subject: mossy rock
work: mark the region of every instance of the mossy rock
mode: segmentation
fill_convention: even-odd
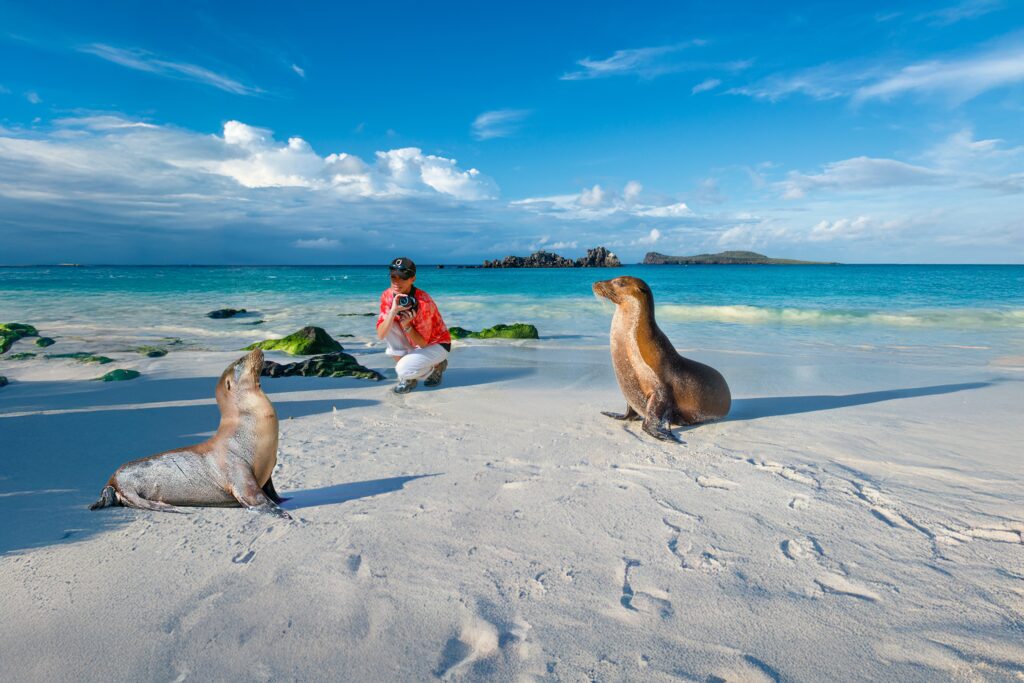
[[[54,345],[56,342],[52,338],[46,337],[41,337],[35,340],[35,344],[40,347],[45,348]]]
[[[206,317],[214,319],[221,319],[234,317],[236,315],[246,313],[246,309],[239,309],[225,308],[212,311],[206,314]]]
[[[244,325],[250,326],[254,326],[263,324],[266,321],[261,319],[260,320],[252,321],[253,322],[241,323]]]
[[[137,378],[142,375],[138,371],[127,369],[115,369],[98,378],[99,381],[109,382],[114,381],[125,381]]]
[[[21,323],[0,323],[0,353],[5,353],[15,341],[25,337],[39,337],[37,329],[30,325]]]
[[[460,327],[449,328],[450,335],[455,339],[470,338],[482,339],[495,338],[520,339],[538,339],[539,335],[536,327],[531,324],[515,323],[510,325],[500,324],[476,332]]]
[[[3,376],[0,376],[0,387],[6,386],[9,382],[7,378]]]
[[[37,357],[37,354],[33,352],[19,352],[7,356],[7,360],[25,360]]]
[[[103,356],[94,355],[87,352],[76,352],[78,353],[55,354],[48,354],[46,358],[69,358],[77,360],[84,363],[90,363],[107,364],[113,362],[113,359]]]
[[[168,352],[168,350],[153,346],[140,346],[135,349],[136,352],[151,358],[156,358],[166,356]]]
[[[331,354],[319,355],[304,361],[285,364],[281,364],[271,361],[265,361],[261,372],[262,376],[277,377],[292,376],[315,377],[344,377],[348,376],[377,381],[382,380],[383,376],[379,373],[360,365],[353,356],[342,352],[336,352]]]
[[[250,350],[257,349],[282,351],[291,355],[316,355],[333,353],[343,351],[343,347],[323,329],[318,327],[308,326],[284,338],[254,343],[248,346],[243,350]]]
[[[339,313],[337,317],[367,317],[376,316],[379,314],[370,312],[372,313]]]

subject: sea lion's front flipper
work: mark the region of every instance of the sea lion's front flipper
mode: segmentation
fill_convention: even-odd
[[[266,484],[262,488],[262,490],[270,500],[279,505],[289,499],[280,497],[275,488],[272,481],[272,477],[267,480]]]
[[[670,401],[664,388],[659,388],[649,397],[647,408],[647,416],[643,419],[642,430],[659,440],[683,443],[676,435],[671,432],[668,416],[671,406]]]
[[[232,487],[231,493],[242,507],[252,510],[272,514],[287,519],[291,519],[290,515],[268,496],[260,487],[250,472],[241,484]]]
[[[626,413],[622,414],[606,411],[602,411],[601,414],[617,420],[632,421],[642,420],[642,418],[631,406],[627,405]]]

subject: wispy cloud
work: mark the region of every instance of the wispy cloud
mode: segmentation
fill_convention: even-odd
[[[1024,45],[1019,44],[1012,47],[986,51],[966,58],[929,61],[903,67],[894,74],[858,88],[853,95],[854,102],[862,102],[873,99],[887,100],[907,93],[946,94],[960,102],[971,99],[986,91],[1024,81]]]
[[[881,159],[865,157],[858,157],[826,164],[822,172],[815,174],[790,173],[789,177],[781,183],[784,199],[802,199],[809,191],[827,189],[844,191],[889,188],[938,184],[951,181],[949,177],[941,172],[891,159]]]
[[[0,94],[9,94],[12,92],[1,84],[0,85]]]
[[[672,59],[680,52],[688,48],[705,45],[707,41],[696,39],[687,42],[670,45],[620,50],[615,51],[611,56],[603,59],[583,58],[575,63],[583,69],[562,74],[561,80],[586,80],[616,76],[633,75],[643,78],[654,78],[661,75],[687,69],[694,66],[681,63]]]
[[[955,4],[918,15],[917,20],[926,21],[935,26],[947,26],[968,19],[976,18],[1000,9],[1004,6],[1000,0],[966,0]]]
[[[164,76],[192,81],[211,86],[227,92],[242,95],[256,95],[263,92],[260,88],[246,85],[236,80],[203,67],[193,64],[164,60],[147,51],[138,49],[125,49],[98,43],[80,47],[79,51],[93,55],[128,68]]]
[[[697,94],[717,88],[723,82],[719,79],[713,78],[709,78],[694,86],[691,91],[692,94]]]
[[[33,104],[38,104],[42,102],[41,98],[37,93],[33,91],[25,92],[25,97],[27,101]]]
[[[299,76],[304,79],[306,78],[306,74],[305,69],[293,63],[290,68]]]
[[[293,246],[303,249],[309,249],[328,250],[337,248],[340,244],[339,240],[323,237],[313,239],[300,239],[293,242]]]
[[[523,122],[532,112],[528,110],[502,109],[481,113],[474,121],[471,127],[472,136],[478,140],[484,140],[511,136],[519,130]]]
[[[1024,81],[1024,42],[1016,38],[994,47],[988,47],[969,54],[902,65],[825,64],[788,73],[773,74],[750,84],[730,89],[729,93],[776,101],[792,95],[800,94],[819,100],[847,97],[857,104],[873,100],[887,101],[908,94],[943,96],[956,103],[967,101],[985,92]]]

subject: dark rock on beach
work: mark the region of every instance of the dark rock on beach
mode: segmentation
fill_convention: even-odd
[[[720,253],[710,254],[702,254],[691,256],[670,256],[654,252],[648,252],[641,264],[648,265],[839,265],[833,262],[817,262],[772,258],[755,252],[745,251],[725,251]]]
[[[254,343],[246,347],[245,350],[252,350],[258,348],[264,350],[275,350],[282,351],[291,355],[311,355],[324,354],[343,351],[343,347],[323,329],[318,327],[308,326],[284,338]]]
[[[4,376],[0,376],[0,387],[4,387],[5,386],[9,383],[8,379]]]
[[[334,353],[319,355],[303,361],[285,364],[281,364],[265,359],[261,373],[263,376],[276,377],[294,376],[313,377],[344,377],[348,376],[377,381],[382,380],[383,376],[379,373],[360,365],[353,356],[339,351]]]
[[[33,352],[19,352],[7,356],[7,360],[25,360],[35,358],[37,354]]]
[[[35,340],[36,345],[43,348],[51,346],[56,343],[52,338],[46,337],[41,337]]]
[[[5,353],[14,342],[25,337],[38,337],[38,331],[33,326],[22,323],[0,323],[0,353]]]
[[[115,369],[98,378],[98,381],[108,382],[115,381],[124,381],[134,379],[142,375],[138,371],[127,369]]]
[[[588,249],[586,256],[573,260],[561,256],[557,254],[541,250],[527,257],[513,256],[508,256],[500,260],[485,261],[482,268],[564,268],[587,267],[620,267],[621,263],[616,255],[603,247]]]
[[[480,339],[497,338],[522,339],[538,339],[539,335],[536,327],[531,324],[515,323],[510,325],[500,324],[476,332],[460,327],[449,328],[449,332],[453,339],[472,338]]]
[[[206,314],[207,317],[214,319],[232,318],[236,315],[246,313],[246,309],[238,309],[226,308],[212,311]]]
[[[156,358],[166,356],[168,352],[168,350],[153,346],[140,346],[135,349],[136,352],[151,358]]]

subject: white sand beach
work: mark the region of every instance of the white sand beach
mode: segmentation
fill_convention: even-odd
[[[442,387],[395,397],[392,383],[344,379],[263,379],[281,419],[279,461],[273,477],[295,522],[235,509],[197,509],[183,516],[126,509],[87,510],[112,470],[127,460],[201,440],[216,428],[215,377],[239,352],[184,351],[136,363],[144,377],[125,383],[80,382],[98,373],[73,363],[7,365],[12,384],[0,391],[4,529],[0,546],[0,655],[4,680],[470,680],[633,681],[1024,680],[1024,482],[1021,359],[954,365],[903,362],[900,349],[827,354],[679,349],[722,370],[732,386],[735,407],[728,421],[679,431],[685,445],[666,444],[599,413],[624,408],[604,344],[543,340],[457,343]],[[363,364],[394,376],[378,345],[346,345]]]

